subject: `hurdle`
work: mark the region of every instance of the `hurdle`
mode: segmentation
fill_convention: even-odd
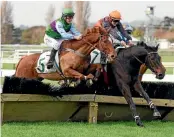
[[[54,97],[45,95],[17,94],[9,94],[1,93],[1,122],[22,121],[87,121],[90,123],[97,123],[97,121],[106,121],[129,120],[133,120],[131,112],[127,103],[123,96],[111,96],[91,94],[73,95],[65,95],[62,97]],[[170,99],[152,99],[153,103],[157,106],[162,116],[161,120],[170,121],[174,121],[174,100]],[[143,98],[132,98],[137,106],[137,110],[140,114],[142,120],[153,120],[152,114],[153,114],[146,102]]]

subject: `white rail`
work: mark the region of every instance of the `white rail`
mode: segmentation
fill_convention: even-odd
[[[40,49],[35,49],[31,50],[14,50],[16,51],[12,54],[9,53],[11,52],[6,51],[2,52],[1,53],[1,58],[2,56],[1,61],[2,65],[1,63],[1,69],[3,67],[3,63],[13,64],[17,64],[21,57],[23,56],[32,54],[37,53],[41,53],[44,51]],[[7,57],[4,57],[4,52],[6,52],[7,56],[9,54],[11,54]]]

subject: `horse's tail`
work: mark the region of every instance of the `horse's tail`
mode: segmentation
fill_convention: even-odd
[[[19,65],[23,58],[24,58],[28,55],[24,55],[26,56],[22,56],[17,65],[15,71],[16,69],[17,70]],[[15,74],[12,75],[12,77],[15,77],[16,76],[16,70],[15,73]]]

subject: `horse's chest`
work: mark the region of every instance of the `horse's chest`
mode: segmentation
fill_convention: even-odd
[[[85,69],[87,69],[90,63],[90,58],[84,58],[79,56],[75,54],[70,52],[70,53],[67,54],[61,58],[61,64],[62,70],[65,66],[65,68],[70,67],[77,71],[82,73]]]
[[[76,68],[75,66],[76,70],[78,70],[80,72],[82,72],[88,68],[89,64],[90,64],[88,60],[84,60],[76,64]]]

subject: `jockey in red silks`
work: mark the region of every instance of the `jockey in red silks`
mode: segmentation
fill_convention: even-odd
[[[112,11],[109,15],[110,16],[107,16],[99,20],[95,25],[96,26],[104,27],[108,32],[109,30],[110,35],[115,39],[119,41],[120,41],[121,45],[125,47],[128,45],[133,45],[132,40],[132,38],[127,33],[124,29],[122,23],[120,22],[121,18],[121,15],[119,11],[115,10],[116,11]]]
[[[52,22],[46,29],[46,30],[44,38],[44,42],[47,46],[52,47],[52,49],[49,61],[48,60],[47,67],[48,69],[52,68],[54,63],[56,53],[59,49],[61,44],[64,40],[68,40],[72,39],[81,40],[82,38],[82,36],[80,32],[76,30],[75,26],[72,23],[73,18],[75,14],[71,8],[65,8],[62,13],[62,17]]]

